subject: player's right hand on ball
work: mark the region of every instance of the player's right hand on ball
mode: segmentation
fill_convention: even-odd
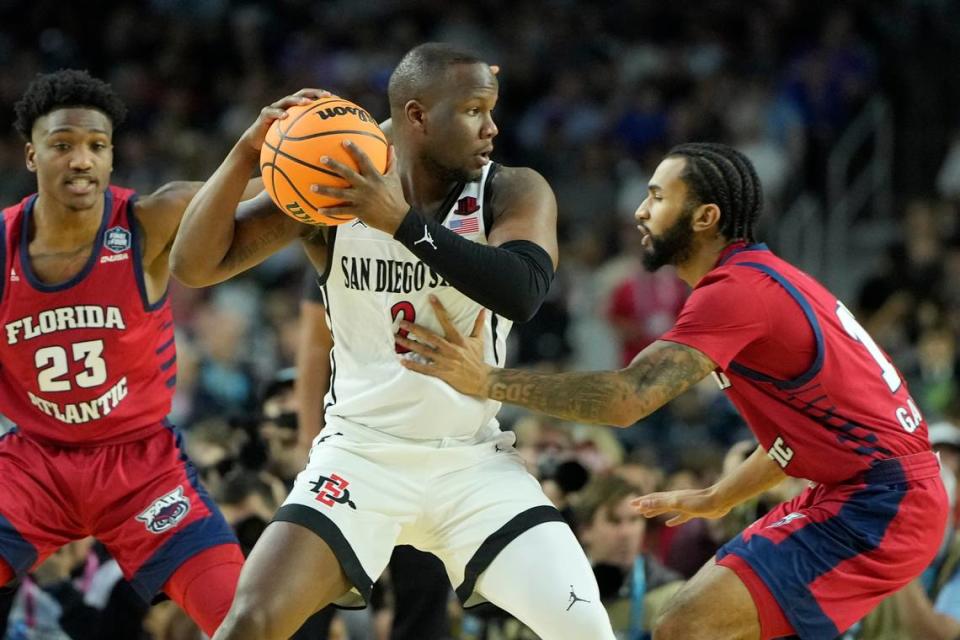
[[[288,116],[287,110],[292,107],[307,104],[316,100],[332,95],[329,91],[312,88],[304,88],[291,95],[285,97],[263,108],[255,122],[246,130],[241,138],[241,142],[255,152],[259,153],[264,142],[268,130],[275,120],[283,119]]]

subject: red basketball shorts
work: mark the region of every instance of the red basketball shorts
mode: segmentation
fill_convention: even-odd
[[[939,462],[932,452],[884,460],[849,484],[812,487],[792,500],[778,506],[725,545],[717,554],[717,563],[735,571],[751,593],[759,613],[764,639],[796,635],[805,640],[833,640],[883,600],[919,575],[930,564],[942,543],[949,505],[939,473]]]
[[[208,548],[237,541],[234,534],[198,480],[196,470],[183,451],[179,434],[168,424],[163,428],[145,429],[145,437],[137,441],[91,447],[64,447],[36,442],[15,429],[0,438],[0,555],[19,576],[31,570],[64,544],[90,535],[103,542],[137,592],[149,601],[183,561]]]

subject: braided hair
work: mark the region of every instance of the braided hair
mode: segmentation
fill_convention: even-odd
[[[747,157],[732,147],[723,144],[698,142],[677,145],[668,152],[667,157],[682,157],[687,159],[682,178],[697,204],[716,204],[721,212],[720,231],[728,240],[740,240],[755,241],[754,226],[762,208],[762,187],[754,167]]]
[[[16,120],[14,124],[15,128],[25,140],[30,140],[33,126],[37,119],[61,108],[80,107],[96,109],[104,113],[115,128],[122,122],[126,114],[126,107],[108,83],[91,76],[87,71],[63,69],[52,73],[37,75],[15,106]]]

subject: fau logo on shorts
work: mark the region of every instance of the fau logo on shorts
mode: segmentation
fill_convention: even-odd
[[[125,251],[131,247],[131,235],[128,230],[118,226],[106,230],[104,237],[104,246],[114,253],[119,253]]]
[[[316,500],[321,503],[332,508],[335,504],[346,504],[351,508],[356,510],[355,504],[350,498],[350,492],[347,488],[350,483],[336,474],[332,474],[328,477],[320,475],[317,480],[311,482],[312,486],[310,490],[316,494]]]
[[[159,498],[135,519],[144,522],[148,531],[155,534],[160,534],[174,527],[184,519],[190,510],[190,503],[189,498],[185,497],[183,487],[178,485],[174,490]]]

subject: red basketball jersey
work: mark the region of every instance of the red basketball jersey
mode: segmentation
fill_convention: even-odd
[[[28,256],[28,235],[36,194],[4,210],[0,228],[0,264],[5,265],[0,280],[0,326],[4,327],[0,344],[0,412],[18,425],[24,434],[52,442],[70,444],[98,444],[131,440],[143,435],[142,429],[159,424],[169,411],[177,371],[172,316],[166,295],[157,303],[148,304],[133,209],[134,191],[111,186],[106,192],[103,218],[88,262],[78,275],[66,282],[54,285],[43,284],[33,273]]]
[[[761,244],[747,245],[741,243],[724,252],[717,266],[697,283],[674,328],[661,338],[700,349],[720,366],[715,376],[770,456],[790,475],[824,483],[842,482],[869,468],[873,461],[930,450],[926,425],[899,372],[842,303],[813,278],[778,257]]]

